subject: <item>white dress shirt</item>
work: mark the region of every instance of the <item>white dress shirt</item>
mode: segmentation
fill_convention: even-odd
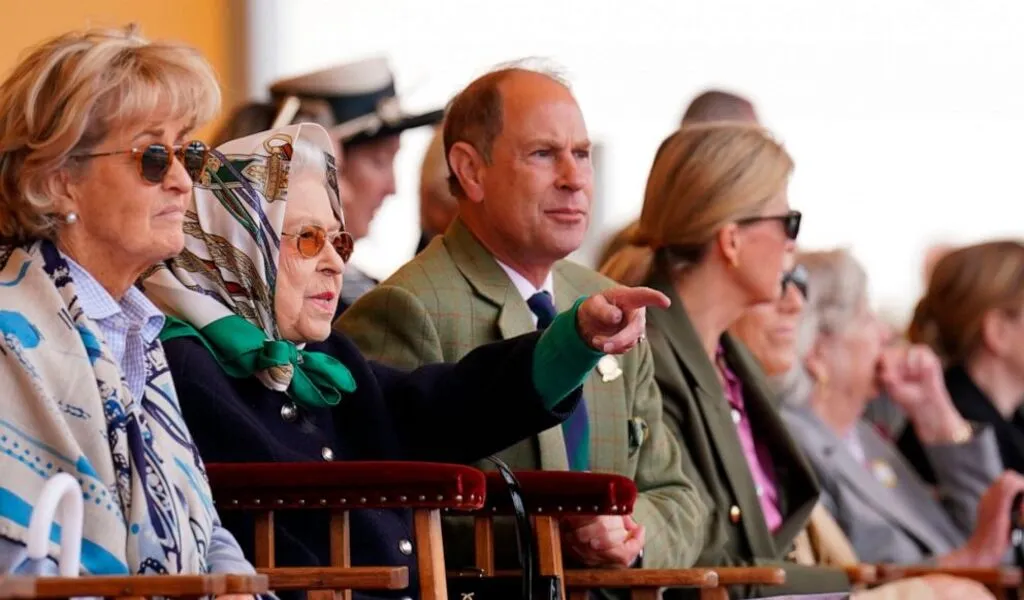
[[[537,288],[528,280],[522,275],[509,266],[495,258],[496,262],[509,277],[511,281],[524,300],[527,301],[535,294],[542,291],[549,293],[554,301],[553,278],[552,273],[549,271],[541,287]],[[531,309],[531,316],[536,327],[538,319]]]

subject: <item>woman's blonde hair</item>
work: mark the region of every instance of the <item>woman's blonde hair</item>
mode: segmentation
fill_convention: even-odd
[[[133,25],[120,30],[92,30],[63,34],[31,50],[0,86],[0,238],[13,243],[55,237],[57,224],[56,206],[47,185],[51,174],[67,166],[73,155],[87,152],[116,128],[142,122],[158,116],[170,120],[187,119],[193,129],[205,123],[218,112],[221,99],[219,86],[212,68],[195,49],[175,42],[150,42],[140,36]]]
[[[421,205],[432,203],[449,209],[457,207],[459,201],[451,192],[449,184],[449,170],[444,150],[443,129],[437,127],[424,155],[421,167],[419,190]]]
[[[716,233],[726,224],[743,218],[758,216],[763,207],[786,188],[793,166],[792,159],[780,144],[764,129],[758,125],[735,122],[715,122],[685,125],[663,141],[657,152],[648,179],[641,216],[633,238],[628,245],[610,257],[601,268],[602,273],[626,285],[638,285],[650,273],[657,255],[661,255],[671,269],[679,269],[700,262]]]
[[[983,343],[983,324],[986,314],[993,310],[1003,311],[1010,316],[1017,315],[1024,306],[1024,243],[1012,240],[1001,240],[964,247],[946,254],[935,264],[925,293],[917,305],[907,334],[911,342],[927,344],[947,363],[958,363],[969,359]]]

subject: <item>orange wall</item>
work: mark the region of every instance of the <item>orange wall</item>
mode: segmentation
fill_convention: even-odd
[[[210,62],[218,74],[223,91],[225,112],[246,97],[244,77],[245,0],[10,0],[3,2],[3,15],[0,19],[0,75],[5,77],[26,49],[48,38],[67,31],[95,26],[115,27],[134,22],[140,25],[142,34],[149,39],[176,39],[198,48]],[[216,125],[216,121],[198,132],[204,139],[208,139]]]

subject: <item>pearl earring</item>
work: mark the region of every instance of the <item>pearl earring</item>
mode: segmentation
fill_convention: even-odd
[[[65,215],[64,220],[66,224],[71,225],[75,224],[78,220],[78,216],[76,212],[72,211]]]

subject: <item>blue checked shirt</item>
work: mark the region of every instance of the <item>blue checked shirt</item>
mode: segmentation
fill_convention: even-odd
[[[132,285],[118,303],[89,273],[71,259],[65,256],[78,297],[85,315],[97,323],[115,360],[121,367],[122,376],[136,402],[142,399],[146,383],[145,350],[158,336],[164,324],[164,314],[138,289]]]

